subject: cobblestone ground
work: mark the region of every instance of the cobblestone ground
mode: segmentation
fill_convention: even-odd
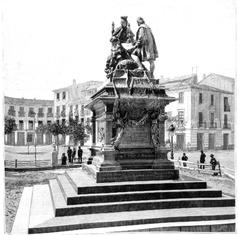
[[[26,186],[31,186],[37,184],[47,184],[49,179],[52,179],[56,177],[56,172],[51,171],[47,171],[43,172],[44,171],[40,172],[26,172],[22,173],[10,172],[5,172],[5,226],[6,224],[5,229],[7,233],[10,233],[15,217],[23,189]]]
[[[199,173],[196,171],[190,170],[180,169],[180,174],[182,174],[207,182],[207,186],[214,189],[222,190],[223,193],[230,196],[235,196],[235,180],[232,179],[226,176],[215,176],[203,173]]]

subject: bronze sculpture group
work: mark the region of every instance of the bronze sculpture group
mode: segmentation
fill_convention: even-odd
[[[105,71],[108,79],[112,80],[113,75],[116,69],[124,69],[137,72],[140,71],[146,71],[149,78],[154,78],[154,62],[158,55],[157,47],[155,41],[153,34],[149,26],[145,24],[143,17],[138,17],[137,21],[138,29],[135,36],[130,28],[130,24],[128,23],[127,16],[123,16],[121,19],[121,26],[116,29],[113,22],[112,27],[112,37],[110,41],[112,45],[111,50],[111,54],[107,59]],[[142,62],[146,62],[144,61],[148,61],[150,65],[150,70],[148,71]]]

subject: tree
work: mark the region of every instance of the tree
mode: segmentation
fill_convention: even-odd
[[[69,121],[69,125],[67,127],[67,135],[68,133],[71,137],[72,136],[74,143],[74,145],[78,145],[76,144],[80,141],[81,144],[84,143],[84,139],[88,137],[88,134],[85,133],[85,128],[83,123],[78,123],[78,121],[73,119],[70,119]]]
[[[15,119],[8,116],[5,117],[4,133],[6,134],[10,134],[17,129],[17,126],[15,122]]]

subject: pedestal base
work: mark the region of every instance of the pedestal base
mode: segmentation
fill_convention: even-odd
[[[153,148],[126,148],[119,151],[114,150],[111,146],[103,150],[98,152],[93,158],[92,164],[84,164],[83,169],[85,170],[95,178],[97,183],[108,182],[135,181],[160,180],[166,180],[177,179],[179,176],[179,171],[174,169],[174,164],[167,159],[167,152],[170,151],[166,148],[163,148],[156,150]]]

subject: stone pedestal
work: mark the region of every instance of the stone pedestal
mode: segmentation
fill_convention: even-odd
[[[92,135],[91,157],[83,167],[94,175],[98,182],[106,182],[108,176],[115,174],[122,178],[121,174],[124,173],[124,180],[140,180],[144,179],[143,173],[146,169],[145,177],[148,180],[155,178],[160,179],[174,179],[178,177],[178,171],[174,169],[174,165],[167,159],[167,152],[171,150],[165,147],[164,138],[164,123],[165,119],[164,109],[166,105],[175,100],[175,98],[166,96],[164,87],[157,84],[157,80],[152,79],[150,80],[144,77],[124,77],[124,72],[120,71],[123,76],[119,77],[114,77],[113,82],[108,83],[92,97],[92,101],[86,106],[93,112],[92,123],[93,137]],[[115,142],[112,145],[112,137]],[[117,181],[117,176],[113,179]],[[130,88],[127,84],[131,84]]]

